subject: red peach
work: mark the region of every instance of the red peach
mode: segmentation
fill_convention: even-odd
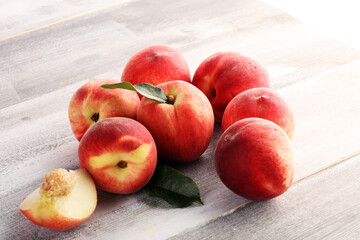
[[[153,85],[157,85],[166,82],[176,80],[182,80],[187,82],[191,82],[191,77],[189,69],[187,64],[185,60],[179,52],[172,48],[166,46],[158,45],[154,45],[146,48],[138,52],[130,58],[123,71],[121,79],[122,82],[129,82],[133,84],[133,85],[141,83],[149,83]]]
[[[143,125],[136,121],[128,118],[119,117],[103,119],[88,129],[79,144],[78,154],[81,167],[86,168],[93,178],[98,188],[111,192],[121,194],[127,194],[136,192],[143,188],[151,178],[154,172],[157,161],[157,155],[155,143],[150,133]]]
[[[143,124],[151,133],[155,140],[159,156],[170,160],[182,162],[192,162],[199,158],[209,145],[213,133],[214,123],[213,111],[209,102],[205,95],[198,89],[189,83],[182,81],[172,81],[157,85],[164,90],[165,94],[172,102],[166,103],[162,103],[146,98],[142,98],[139,107],[137,115],[137,120]]]
[[[278,125],[286,132],[290,139],[292,139],[294,132],[295,124],[293,115],[288,105],[282,97],[274,91],[269,88],[253,88],[243,92],[239,94],[234,98],[230,101],[225,110],[222,121],[222,131],[224,131],[234,123],[239,120],[246,118],[253,117],[263,118],[272,121]]]
[[[68,113],[72,130],[72,131],[79,142],[87,130],[87,129],[98,121],[102,119],[113,117],[126,117],[135,119],[138,106],[140,102],[138,95],[134,92],[123,89],[107,89],[101,88],[101,85],[117,83],[120,81],[108,79],[97,79],[89,82],[80,87],[75,93],[70,101]]]
[[[215,152],[215,162],[216,170],[222,182],[231,190],[235,193],[245,198],[253,200],[267,200],[279,196],[289,188],[292,183],[294,172],[292,160],[292,150],[290,141],[285,132],[279,126],[272,122],[261,118],[246,118],[235,123],[228,128],[219,139]]]
[[[197,69],[193,77],[192,83],[204,93],[210,101],[214,111],[215,119],[220,122],[224,111],[228,103],[238,94],[250,88],[263,87],[270,87],[269,77],[267,71],[258,63],[252,59],[235,52],[220,52],[212,55],[202,62]]]

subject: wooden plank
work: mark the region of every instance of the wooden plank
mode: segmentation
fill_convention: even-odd
[[[360,239],[360,195],[357,191],[360,187],[360,182],[358,178],[360,170],[360,155],[357,156],[294,184],[289,190],[288,193],[273,200],[261,202],[253,202],[227,215],[211,221],[205,225],[190,230],[169,239],[178,239],[185,240],[190,239],[256,239],[328,239]]]
[[[51,1],[41,0],[29,0],[25,1],[21,0],[14,0],[12,1],[0,1],[0,40],[30,31],[31,31],[40,27],[50,25],[59,21],[63,21],[70,18],[92,12],[97,9],[113,5],[117,3],[119,5],[124,4],[128,1],[110,0],[96,1],[92,0],[88,1],[80,0]]]
[[[330,163],[335,159],[339,159],[359,150],[360,146],[359,142],[360,132],[358,127],[360,118],[360,107],[356,104],[360,99],[356,93],[360,87],[358,66],[360,66],[360,61],[357,60],[350,63],[298,83],[281,89],[279,93],[286,99],[294,113],[296,121],[295,137],[293,143],[296,173],[295,171],[295,179],[301,178],[302,172],[311,169],[319,169],[323,166]]]
[[[280,11],[257,1],[236,1],[232,0],[222,1],[192,1],[188,0],[165,5],[162,1],[137,1],[111,8],[8,40],[0,43],[0,78],[9,82],[20,98],[10,102],[0,99],[1,106],[10,106],[17,102],[28,100],[85,79],[89,79],[111,72],[107,77],[119,79],[123,68],[128,59],[137,51],[152,44],[165,44],[178,49],[188,61],[192,74],[203,59],[218,51],[236,51],[260,61],[271,72],[273,87],[278,88],[306,78],[360,57],[359,53],[322,35],[317,33]],[[0,93],[7,91],[1,87]]]
[[[0,109],[7,106],[12,105],[20,101],[20,97],[19,96],[12,85],[8,81],[1,79],[0,84],[0,94],[1,98],[0,103]]]

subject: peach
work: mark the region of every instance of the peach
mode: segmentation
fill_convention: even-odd
[[[218,175],[223,183],[231,190],[235,193],[245,198],[258,201],[271,199],[280,195],[286,191],[291,185],[293,180],[294,171],[292,159],[292,150],[290,141],[287,135],[279,126],[272,122],[261,118],[246,118],[235,123],[228,128],[222,135],[219,140],[215,150],[215,165]]]
[[[234,123],[239,120],[246,118],[253,117],[263,118],[272,121],[278,125],[286,132],[290,139],[292,139],[294,132],[295,124],[293,115],[288,105],[282,97],[273,90],[269,88],[253,88],[243,92],[239,94],[234,98],[230,101],[225,110],[222,121],[222,131],[224,131]]]
[[[70,101],[68,113],[72,130],[78,141],[80,141],[82,137],[90,126],[103,119],[113,117],[126,117],[135,119],[138,106],[140,102],[138,95],[134,92],[123,89],[106,89],[99,87],[104,84],[109,84],[118,83],[118,81],[109,79],[97,79],[89,82],[80,87],[75,93]]]
[[[162,103],[143,97],[138,108],[137,120],[143,124],[151,133],[155,140],[159,156],[169,160],[184,162],[191,162],[198,159],[208,146],[213,133],[214,123],[214,117],[211,105],[205,95],[198,89],[191,84],[183,81],[172,81],[157,85],[162,89],[169,100],[167,103]]]
[[[96,208],[97,202],[97,193],[95,185],[91,177],[85,169],[80,169],[68,172],[64,169],[56,169],[47,173],[41,186],[26,197],[20,205],[20,211],[31,221],[37,225],[60,231],[73,228],[79,225],[89,218]]]
[[[166,82],[176,80],[182,80],[187,82],[191,82],[191,77],[189,69],[187,64],[185,60],[179,52],[172,48],[165,46],[159,45],[155,45],[146,48],[138,52],[133,56],[130,59],[127,63],[123,71],[121,79],[122,82],[129,82],[133,84],[133,85],[141,83],[149,83],[153,85],[157,85]]]
[[[132,119],[119,117],[103,119],[88,129],[79,144],[78,154],[81,167],[86,168],[93,178],[98,188],[110,192],[120,194],[128,194],[136,192],[146,185],[153,175],[157,161],[157,155],[155,143],[149,131],[140,123]]]
[[[270,87],[269,77],[267,71],[258,63],[252,59],[235,52],[220,52],[212,55],[205,59],[198,67],[193,77],[192,83],[204,93],[210,101],[213,108],[216,121],[221,122],[222,116],[228,103],[238,94],[250,88],[263,87]]]

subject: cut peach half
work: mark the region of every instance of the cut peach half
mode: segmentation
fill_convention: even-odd
[[[37,225],[52,229],[61,231],[73,228],[79,225],[89,218],[96,208],[97,202],[97,193],[94,181],[84,168],[68,171],[64,169],[56,169],[46,174],[43,182],[40,187],[28,195],[22,202],[19,207],[21,212],[31,221]]]

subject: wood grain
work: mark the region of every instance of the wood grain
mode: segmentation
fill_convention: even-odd
[[[152,44],[163,44],[171,46],[179,50],[188,61],[192,74],[203,59],[218,51],[236,51],[256,59],[268,69],[272,77],[273,87],[278,88],[299,81],[328,69],[355,59],[360,56],[358,52],[311,30],[282,12],[257,1],[215,1],[183,1],[171,4],[164,4],[162,0],[156,1],[137,1],[111,8],[44,29],[14,38],[8,41],[0,42],[0,78],[5,80],[14,91],[11,101],[0,99],[0,107],[5,107],[40,96],[73,83],[102,76],[106,73],[111,72],[107,77],[119,79],[123,68],[128,59],[137,51]],[[0,86],[0,95],[7,93],[7,88]]]
[[[110,0],[96,1],[73,0],[71,1],[67,0],[63,1],[43,1],[45,0],[29,1],[16,0],[12,1],[0,1],[0,41],[6,40],[18,36],[40,29],[51,26],[51,25],[66,21],[95,12],[100,11],[105,8],[124,4],[129,1]]]
[[[169,163],[193,178],[199,186],[204,206],[195,205],[185,209],[173,209],[159,200],[150,199],[140,192],[124,197],[99,191],[99,204],[94,214],[87,222],[75,229],[61,233],[35,226],[21,215],[18,209],[21,199],[39,185],[46,172],[59,167],[73,169],[78,167],[77,150],[78,144],[71,131],[67,116],[68,104],[72,95],[79,87],[90,79],[103,77],[119,79],[122,69],[128,58],[138,50],[152,44],[166,44],[178,49],[185,56],[192,73],[204,58],[218,51],[236,51],[252,57],[262,63],[270,72],[273,87],[281,94],[293,109],[296,121],[295,137],[293,142],[295,169],[295,179],[300,179],[327,166],[359,150],[360,96],[357,92],[360,87],[360,53],[313,31],[284,13],[258,1],[193,1],[189,0],[168,4],[163,0],[151,1],[134,1],[17,37],[0,43],[0,96],[0,115],[0,235],[1,239],[75,239],[95,238],[110,239],[116,237],[127,239],[165,239],[178,234],[189,228],[207,223],[211,219],[230,212],[249,201],[235,195],[224,186],[217,177],[213,164],[214,149],[221,132],[217,124],[210,146],[197,162],[187,165]],[[349,229],[355,231],[356,227],[349,225]]]

